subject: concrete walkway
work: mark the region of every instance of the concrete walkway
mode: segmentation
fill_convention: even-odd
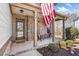
[[[14,54],[10,54],[10,56],[43,56],[35,49],[31,49],[27,50],[23,50],[18,52]]]
[[[33,50],[32,50],[25,52],[22,53],[15,56],[43,56],[35,49]]]

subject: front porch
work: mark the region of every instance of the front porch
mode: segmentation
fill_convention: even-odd
[[[66,19],[66,17],[62,15],[57,13],[55,20],[55,22],[60,21],[61,21],[61,25],[63,26],[59,27],[61,28],[57,28],[54,33],[55,33],[57,34],[55,34],[55,38],[56,37],[54,41],[54,42],[53,41],[52,36],[51,36],[47,38],[45,37],[37,38],[41,36],[39,35],[43,36],[48,35],[46,26],[42,23],[43,21],[42,22],[42,17],[41,10],[39,6],[37,6],[30,4],[22,4],[18,3],[20,4],[10,4],[12,12],[12,23],[13,21],[12,25],[13,31],[12,36],[13,34],[12,38],[12,42],[14,42],[12,45],[10,55],[15,55],[20,52],[25,50],[26,51],[34,49],[41,47],[47,46],[49,43],[53,43],[51,42],[55,43],[59,43],[59,41],[63,40],[65,37],[65,26],[64,28],[65,24],[64,22]],[[49,26],[50,30],[51,33],[54,27],[52,26],[52,22]],[[60,33],[61,34],[59,34],[55,32],[59,31],[57,30],[59,29]],[[21,32],[21,33],[18,32],[22,31]],[[51,35],[53,34],[52,32]],[[22,41],[24,42],[21,42]]]
[[[38,6],[30,4],[22,4],[18,3],[20,4],[9,4],[11,5],[12,15],[12,19],[13,17],[12,22],[13,22],[12,25],[13,30],[11,31],[13,32],[12,35],[12,41],[15,42],[22,42],[20,41],[28,42],[32,41],[31,45],[32,43],[32,46],[38,46],[44,44],[42,41],[45,41],[42,39],[46,39],[45,35],[46,37],[48,35],[49,38],[47,38],[48,40],[47,39],[48,42],[46,43],[52,42],[53,39],[51,38],[50,42],[49,39],[50,38],[47,32],[47,27],[43,24],[41,11],[40,6]],[[60,14],[56,13],[57,14],[55,18],[55,22],[60,21],[61,21],[61,25],[63,26],[60,27],[56,26],[55,29],[56,29],[55,32],[52,33],[54,26],[53,28],[52,22],[49,26],[50,32],[52,36],[51,37],[55,36],[52,34],[54,33],[56,38],[57,37],[59,36],[62,40],[63,39],[65,38],[65,25],[64,21],[66,20],[66,17]],[[57,34],[58,30],[58,28],[60,32],[58,33]],[[29,45],[28,43],[27,45]]]
[[[11,50],[9,55],[18,55],[24,53],[27,53],[29,51],[36,50],[37,48],[41,48],[47,46],[48,46],[49,43],[52,43],[52,38],[47,38],[49,39],[45,39],[41,41],[40,40],[38,41],[36,46],[34,48],[33,43],[33,41],[28,41],[21,43],[13,43],[11,47]],[[57,42],[63,39],[56,39],[54,43],[59,43]],[[24,52],[24,51],[25,51],[26,52]],[[33,54],[33,53],[32,52],[32,54]],[[25,55],[26,55],[27,54],[25,54]],[[38,55],[38,54],[37,53],[37,55]]]

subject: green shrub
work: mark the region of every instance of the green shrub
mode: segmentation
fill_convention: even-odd
[[[51,48],[56,48],[56,44],[52,43],[51,42],[48,46],[48,48],[53,49]]]
[[[78,38],[79,32],[77,28],[75,27],[68,27],[70,28],[66,28],[66,39],[74,40],[74,39]]]
[[[66,39],[71,39],[71,30],[70,32],[71,27],[67,27],[69,28],[66,28]]]

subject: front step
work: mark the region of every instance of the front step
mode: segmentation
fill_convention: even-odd
[[[25,42],[25,39],[19,39],[14,42],[18,43],[22,43]]]

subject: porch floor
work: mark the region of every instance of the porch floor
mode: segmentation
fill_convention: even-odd
[[[16,56],[21,55],[25,55],[23,56],[27,55],[25,56],[30,55],[28,56],[33,55],[39,55],[37,56],[42,55],[37,51],[35,50],[38,48],[40,48],[45,46],[49,44],[50,43],[52,43],[52,38],[48,38],[43,40],[41,41],[42,40],[38,40],[37,45],[35,48],[33,45],[33,41],[28,41],[21,43],[13,43],[12,46],[11,51],[9,55],[14,55]],[[55,42],[58,42],[59,39],[56,39]]]

